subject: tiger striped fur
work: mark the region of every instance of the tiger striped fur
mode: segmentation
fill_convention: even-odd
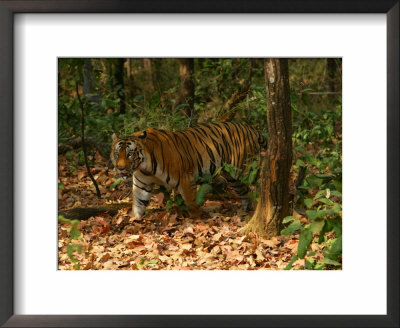
[[[123,138],[118,138],[114,133],[111,154],[111,160],[117,170],[122,175],[133,174],[133,214],[137,217],[142,217],[150,199],[153,185],[161,185],[169,188],[176,188],[182,196],[189,209],[191,217],[200,217],[200,210],[195,201],[197,189],[196,179],[204,174],[214,174],[216,170],[226,163],[238,168],[242,168],[248,156],[259,154],[260,149],[266,145],[266,141],[260,133],[246,124],[227,122],[214,123],[202,124],[185,130],[174,132],[150,128],[144,131],[137,132]],[[233,179],[228,175],[228,181],[234,190],[242,198],[242,205],[246,208],[249,202],[248,187],[237,179]]]

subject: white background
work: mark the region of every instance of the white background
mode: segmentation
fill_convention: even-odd
[[[15,17],[15,196],[15,303],[16,314],[308,314],[386,314],[386,19],[384,15],[129,15],[58,15],[20,14]],[[344,265],[342,271],[325,272],[291,271],[197,271],[193,272],[181,271],[97,271],[57,271],[57,56],[177,57],[181,56],[200,57],[241,56],[275,57],[343,57],[343,207]]]

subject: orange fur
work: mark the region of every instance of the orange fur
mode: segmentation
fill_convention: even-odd
[[[256,130],[249,126],[238,123],[223,122],[217,123],[201,124],[195,127],[175,132],[158,130],[151,128],[144,131],[137,132],[125,138],[118,138],[114,135],[111,156],[111,160],[119,170],[132,173],[134,181],[134,210],[135,214],[143,215],[143,207],[148,201],[150,197],[148,192],[154,184],[168,187],[177,188],[189,208],[191,216],[199,216],[200,210],[195,201],[196,193],[196,178],[206,173],[212,174],[225,163],[241,168],[248,156],[256,154],[260,151],[260,144],[265,146],[265,140]]]

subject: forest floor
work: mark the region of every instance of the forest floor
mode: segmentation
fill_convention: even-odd
[[[279,236],[268,240],[253,234],[245,236],[239,232],[253,213],[242,211],[239,199],[207,200],[202,207],[204,219],[192,219],[185,217],[185,212],[176,207],[165,211],[164,194],[153,194],[147,213],[142,219],[132,218],[130,208],[122,209],[114,216],[104,214],[79,222],[78,228],[81,232],[80,239],[71,239],[71,223],[58,223],[58,269],[63,270],[71,270],[79,268],[83,270],[234,270],[285,269],[293,255],[297,253],[299,235]],[[110,188],[117,179],[112,170],[108,168],[105,160],[96,155],[95,162],[91,170],[99,186],[102,198],[98,199],[92,182],[88,176],[84,165],[71,165],[72,161],[63,155],[59,155],[59,175],[58,206],[59,210],[118,202],[131,202],[131,188],[123,181],[114,188]],[[323,245],[313,242],[310,249],[315,252],[315,259],[323,260]],[[78,244],[82,251],[73,253],[76,262],[71,261],[71,255],[67,246],[72,244]],[[298,259],[293,264],[293,269],[304,269],[305,259]],[[306,217],[293,213],[303,224],[308,222]]]

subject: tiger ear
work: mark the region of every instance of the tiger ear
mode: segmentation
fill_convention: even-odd
[[[115,142],[118,138],[116,134],[114,132],[112,135],[112,141]]]
[[[145,139],[147,136],[147,132],[145,131],[143,131],[139,136],[140,139]]]

